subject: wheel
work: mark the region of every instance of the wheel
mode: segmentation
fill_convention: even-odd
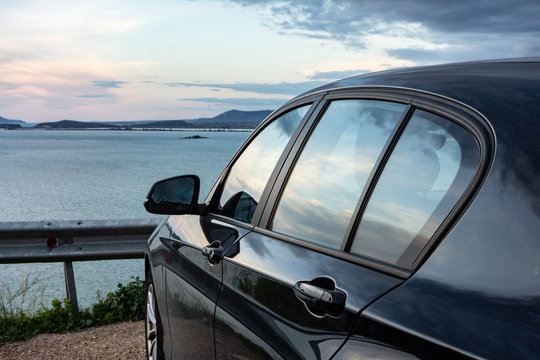
[[[146,358],[149,360],[163,359],[162,345],[163,333],[155,294],[155,290],[150,270],[146,275],[146,309],[145,324],[146,346]]]

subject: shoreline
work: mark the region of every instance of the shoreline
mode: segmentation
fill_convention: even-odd
[[[255,129],[227,128],[161,128],[139,128],[135,127],[117,128],[40,128],[26,127],[28,128],[20,127],[22,128],[6,129],[0,129],[1,132],[2,130],[9,131],[21,131],[19,130],[27,131],[31,130],[42,131],[52,131],[56,130],[63,131],[167,131],[190,132],[253,132]]]

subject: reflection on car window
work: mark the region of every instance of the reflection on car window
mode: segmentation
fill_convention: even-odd
[[[220,201],[221,213],[237,220],[250,223],[265,186],[283,150],[311,105],[305,105],[281,116],[266,127],[247,147],[233,165],[224,186]]]
[[[418,255],[456,203],[473,177],[479,162],[479,148],[472,135],[456,124],[427,112],[416,111],[404,131],[386,166],[366,208],[352,245],[351,252],[407,268],[411,266]]]
[[[337,249],[341,247],[347,227],[366,182],[381,151],[405,109],[405,105],[381,101],[361,100],[341,100],[332,102],[308,141],[289,179],[273,219],[272,230],[328,247]]]

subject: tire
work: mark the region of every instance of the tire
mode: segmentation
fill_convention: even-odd
[[[159,315],[158,306],[155,294],[155,289],[150,271],[150,269],[146,275],[146,300],[145,323],[146,354],[146,359],[151,360],[155,360],[164,359],[163,352],[163,330],[160,317]]]

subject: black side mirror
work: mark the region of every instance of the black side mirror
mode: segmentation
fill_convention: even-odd
[[[200,186],[200,179],[195,175],[184,175],[163,180],[156,182],[150,190],[144,202],[144,206],[147,211],[151,213],[173,215],[180,214],[199,213],[198,199]]]

